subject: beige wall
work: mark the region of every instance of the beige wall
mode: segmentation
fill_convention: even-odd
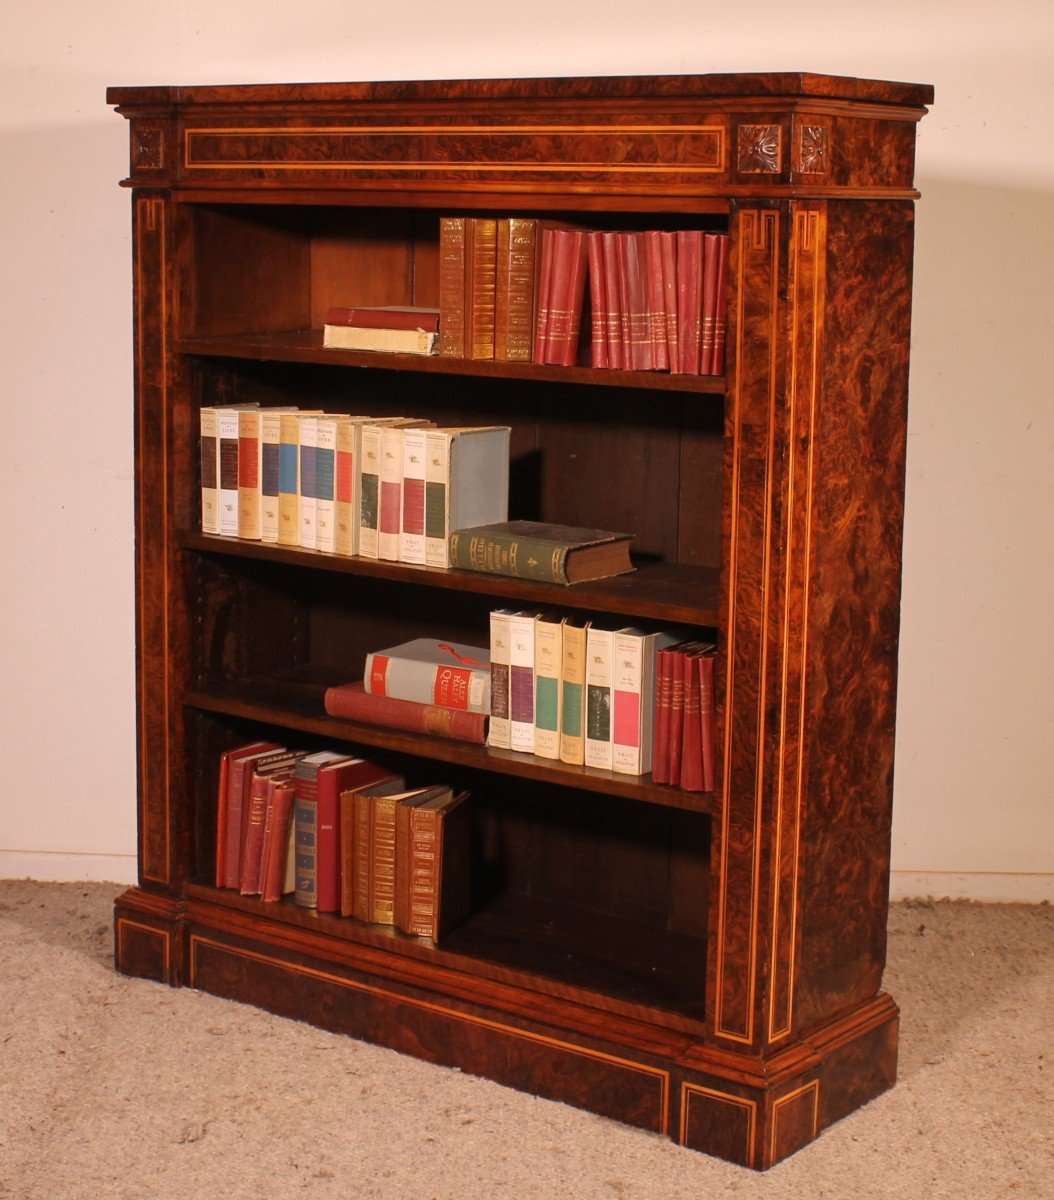
[[[804,0],[796,6],[629,0],[379,4],[190,0],[166,8],[120,0],[92,6],[61,1],[4,6],[0,117],[4,458],[3,762],[0,874],[58,878],[135,878],[129,199],[115,187],[127,166],[127,127],[102,102],[106,84],[802,69],[933,82],[938,102],[920,128],[918,237],[894,850],[894,893],[1054,899],[1054,825],[1050,771],[1054,621],[1046,613],[1054,579],[1052,515],[1054,164],[1049,129],[1054,31],[1045,3],[909,2],[860,6]]]

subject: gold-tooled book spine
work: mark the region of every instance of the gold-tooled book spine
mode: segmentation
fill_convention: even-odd
[[[539,223],[537,219],[512,217],[498,222],[497,239],[496,293],[494,358],[504,361],[531,362],[533,357],[534,325]]]
[[[465,357],[466,241],[466,217],[441,217],[440,222],[439,249],[439,291],[440,329],[439,352],[441,356]]]
[[[492,218],[471,218],[466,235],[466,262],[465,337],[467,357],[475,360],[494,359],[497,246],[497,220]]]

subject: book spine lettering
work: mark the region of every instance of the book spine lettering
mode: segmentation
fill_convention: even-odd
[[[239,423],[237,410],[221,409],[218,413],[219,449],[218,460],[219,475],[218,490],[219,532],[225,536],[238,536],[238,506]]]
[[[495,306],[495,358],[504,361],[531,362],[533,354],[535,294],[538,243],[538,220],[531,218],[510,217],[499,222],[498,228],[496,301]]]
[[[534,752],[534,660],[535,656],[534,633],[535,619],[530,615],[519,614],[510,618],[510,743],[513,750],[530,753]]]
[[[294,810],[295,832],[295,863],[296,879],[295,902],[304,907],[315,908],[317,904],[317,815],[316,780],[298,777],[295,786],[295,805]]]
[[[402,431],[402,513],[399,560],[406,563],[422,565],[426,562],[425,545],[425,474],[427,446],[426,430],[422,428]]]
[[[396,802],[388,796],[380,796],[373,799],[373,818],[371,834],[370,885],[370,920],[374,923],[394,925],[395,873],[395,814]]]
[[[439,242],[439,289],[440,331],[439,352],[441,356],[465,357],[465,243],[466,219],[461,217],[442,217],[440,221]]]
[[[612,631],[590,627],[587,633],[586,652],[586,692],[585,765],[610,770],[612,763],[611,697],[612,667]]]
[[[450,537],[450,551],[451,565],[458,568],[519,578],[566,584],[565,564],[567,548],[535,538],[517,538],[510,535],[491,535],[471,534],[455,531]]]
[[[359,535],[358,552],[361,556],[377,559],[378,553],[380,443],[381,427],[374,425],[364,425],[360,433],[359,504]]]
[[[218,431],[219,425],[216,410],[211,408],[202,408],[200,415],[200,462],[201,484],[201,529],[204,534],[220,534],[218,503],[218,452],[219,442]]]
[[[491,703],[491,718],[487,744],[497,748],[511,748],[510,692],[509,687],[510,653],[510,613],[498,610],[490,613]]]
[[[425,510],[424,514],[425,534],[425,564],[431,566],[445,568],[449,566],[449,478],[451,441],[454,436],[443,431],[429,430],[425,435]]]
[[[494,359],[497,223],[494,218],[469,218],[469,227],[466,233],[466,273],[465,332],[467,357],[475,360]]]
[[[279,478],[279,492],[278,511],[279,515],[278,544],[299,546],[299,416],[293,413],[280,415]]]
[[[380,433],[379,512],[377,555],[380,560],[398,561],[401,535],[402,505],[402,429],[398,427],[383,426]]]
[[[316,550],[332,554],[335,546],[335,468],[337,421],[332,418],[318,418],[317,425],[316,465]]]

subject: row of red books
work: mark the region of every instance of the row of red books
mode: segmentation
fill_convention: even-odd
[[[706,642],[684,642],[660,649],[657,662],[655,735],[652,766],[653,782],[673,785],[690,792],[713,792],[714,786],[715,701],[714,696],[714,645]]]
[[[407,934],[437,939],[467,915],[469,903],[469,797],[442,784],[408,789],[403,778],[370,761],[330,749],[310,754],[261,740],[221,754],[217,802],[216,886],[274,902],[291,893],[299,906],[397,927]]]
[[[691,375],[723,373],[726,332],[728,236],[696,230],[590,231],[547,228],[543,231],[534,361],[574,366],[581,358],[585,333],[589,334],[588,362],[595,368],[659,371]]]
[[[698,230],[591,231],[559,221],[522,217],[450,217],[440,218],[439,311],[439,354],[453,357],[497,360],[692,374],[723,373],[726,314],[728,235]]]

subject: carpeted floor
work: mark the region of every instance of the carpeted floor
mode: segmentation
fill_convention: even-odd
[[[677,1148],[665,1139],[217,998],[117,976],[111,966],[111,907],[116,885],[0,881],[0,1197],[22,1200],[198,1200],[284,1200],[289,1197],[490,1200],[704,1200],[711,1197],[854,1200],[1037,1200],[1054,1197],[1054,1063],[1046,1058],[1054,1013],[1054,908],[937,903],[898,904],[893,910],[886,986],[902,1006],[900,1081],[895,1089],[826,1132],[820,1140],[762,1176]]]

